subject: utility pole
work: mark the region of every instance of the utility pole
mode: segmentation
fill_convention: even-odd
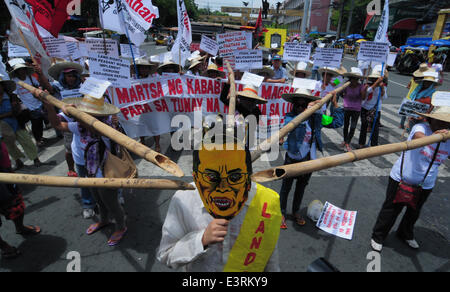
[[[337,32],[337,39],[340,39],[341,37],[342,26],[344,10],[345,4],[345,0],[341,0],[340,3],[340,15],[338,27]]]
[[[301,38],[302,42],[305,42],[306,40],[306,29],[308,20],[309,2],[312,0],[305,0],[304,3],[303,11],[304,11],[302,19],[301,28]]]
[[[350,31],[352,20],[354,8],[355,0],[351,0],[351,5],[349,17],[346,30],[346,34],[344,35],[348,36],[350,33]]]

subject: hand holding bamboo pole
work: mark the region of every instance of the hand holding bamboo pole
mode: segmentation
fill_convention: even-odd
[[[254,174],[252,178],[254,181],[259,183],[275,181],[280,179],[296,177],[309,173],[331,168],[345,164],[375,157],[420,148],[429,145],[441,142],[444,142],[450,139],[450,131],[445,134],[438,134],[414,140],[368,148],[353,151],[337,155],[290,165],[286,165],[262,171]]]
[[[309,108],[303,112],[281,129],[277,133],[261,143],[252,153],[252,161],[255,162],[262,154],[266,152],[270,149],[272,145],[279,142],[279,140],[285,137],[313,114],[317,111],[321,109],[324,104],[328,102],[333,98],[334,94],[338,94],[347,88],[351,84],[348,82],[331,92],[321,99],[320,102]]]
[[[67,112],[76,119],[86,124],[94,129],[99,133],[136,154],[159,167],[177,177],[183,177],[184,173],[178,165],[167,157],[154,151],[146,146],[132,139],[120,132],[99,121],[98,119],[73,107],[66,107]],[[48,93],[42,90],[29,85],[19,80],[18,84],[32,93],[35,97],[46,101],[56,107],[61,109],[68,104],[57,99]]]
[[[161,179],[130,179],[96,178],[57,177],[53,176],[32,175],[8,173],[0,173],[0,183],[8,184],[31,185],[36,185],[54,187],[81,188],[97,188],[118,189],[122,188],[127,189],[150,189],[173,190],[194,190],[195,188],[189,184],[181,181]]]

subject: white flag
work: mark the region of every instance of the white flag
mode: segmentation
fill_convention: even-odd
[[[127,34],[129,37],[131,42],[138,46],[139,46],[145,41],[146,37],[145,32],[149,30],[154,19],[159,18],[159,9],[153,5],[151,0],[117,0],[113,1],[107,0],[99,0],[99,11],[102,27],[123,34]]]
[[[176,63],[184,66],[186,59],[190,57],[191,53],[190,52],[190,48],[192,41],[192,33],[191,24],[189,18],[184,1],[185,0],[177,0],[178,24],[178,34],[172,49],[172,60]]]
[[[389,26],[389,0],[386,0],[385,4],[381,18],[377,33],[375,37],[374,42],[380,42],[387,43],[389,42],[387,34]]]
[[[11,22],[9,40],[13,44],[25,47],[27,47],[21,36],[20,32],[22,32],[28,46],[35,60],[40,65],[44,75],[48,76],[48,70],[51,64],[50,59],[39,38],[39,33],[36,28],[37,24],[33,23],[32,18],[33,20],[32,10],[24,0],[15,0],[11,1],[5,1],[12,18]]]

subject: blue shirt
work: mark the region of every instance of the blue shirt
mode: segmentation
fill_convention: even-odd
[[[279,69],[275,69],[272,65],[272,69],[273,69],[275,74],[274,75],[273,79],[276,80],[283,79],[283,78],[287,79],[287,73],[286,69],[280,66],[280,68]]]
[[[9,96],[5,93],[4,93],[0,107],[0,114],[5,114],[13,111],[11,102]],[[8,117],[1,119],[5,122],[10,125],[14,132],[17,132],[18,128],[18,124],[17,120],[13,117]]]

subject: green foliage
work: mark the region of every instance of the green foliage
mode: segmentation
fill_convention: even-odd
[[[273,22],[269,25],[265,25],[266,28],[282,29],[288,29],[289,27],[289,26],[284,24],[280,24],[276,22]]]
[[[367,6],[372,0],[354,0],[354,6],[352,22],[350,29],[350,34],[361,33],[363,30],[367,14]],[[348,22],[351,9],[351,0],[345,0],[343,19],[342,26],[342,37],[345,32],[346,27]],[[333,25],[337,27],[339,22],[340,16],[340,5],[338,9],[334,9],[332,14],[331,21]]]
[[[160,15],[159,19],[155,20],[155,24],[159,24],[159,25],[168,27],[173,26],[178,26],[177,7],[176,0],[153,0],[152,2],[154,6],[158,6]],[[198,7],[193,0],[185,0],[186,9],[188,10],[188,14],[191,20],[192,21],[196,21],[200,15]]]

